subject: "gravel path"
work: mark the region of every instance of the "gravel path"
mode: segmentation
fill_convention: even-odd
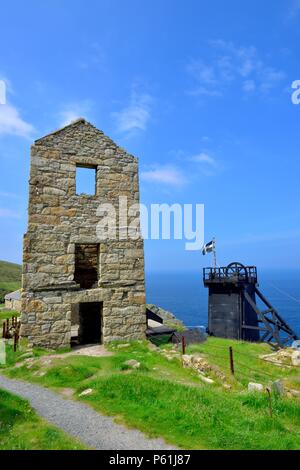
[[[87,405],[71,400],[64,399],[58,394],[40,386],[18,380],[10,379],[0,375],[0,387],[21,397],[29,401],[33,409],[43,418],[54,425],[80,440],[84,444],[94,449],[101,450],[141,450],[150,449],[154,450],[175,449],[175,447],[169,446],[161,439],[153,439],[147,438],[144,434],[139,431],[130,429],[115,423],[112,418],[100,414]]]

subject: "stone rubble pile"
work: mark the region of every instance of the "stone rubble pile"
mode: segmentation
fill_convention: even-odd
[[[206,359],[199,355],[183,355],[182,358],[183,367],[191,368],[195,370],[202,376],[207,374],[211,374],[225,384],[226,384],[227,379],[226,377],[217,366],[210,364]],[[210,377],[210,383],[213,383],[213,381]]]
[[[272,363],[279,366],[289,366],[300,367],[300,350],[289,348],[285,348],[270,354],[265,355],[261,355],[260,358],[264,360]]]

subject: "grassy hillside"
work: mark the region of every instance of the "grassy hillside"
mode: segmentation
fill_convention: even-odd
[[[54,353],[34,349],[31,357],[15,354],[8,348],[7,364],[1,371],[11,376],[52,388],[63,393],[66,389],[73,394],[73,398],[83,401],[103,413],[116,417],[117,421],[139,429],[152,437],[163,437],[169,442],[186,449],[300,449],[300,399],[272,394],[273,416],[269,414],[268,396],[266,392],[247,392],[248,382],[256,380],[265,386],[281,377],[286,385],[300,391],[300,369],[293,367],[279,367],[260,359],[260,355],[272,352],[268,344],[254,344],[210,338],[202,345],[188,347],[188,353],[198,353],[224,375],[225,379],[213,371],[209,375],[214,379],[214,383],[204,383],[196,371],[182,367],[180,351],[172,350],[170,345],[153,348],[146,342],[134,342],[121,345],[112,343],[108,348],[112,354],[108,356],[92,357]],[[237,374],[233,377],[230,372],[228,354],[229,344],[233,347]],[[125,364],[130,358],[140,362],[140,368],[132,369]],[[89,395],[79,395],[86,389],[93,390]],[[225,383],[231,387],[224,388]]]
[[[0,304],[4,302],[4,296],[8,293],[18,289],[21,287],[21,272],[22,268],[21,265],[12,263],[5,261],[0,261]]]

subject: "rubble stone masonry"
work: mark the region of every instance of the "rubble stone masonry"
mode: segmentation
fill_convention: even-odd
[[[31,160],[29,189],[28,230],[24,237],[23,261],[21,333],[33,345],[50,348],[69,347],[71,339],[71,312],[74,305],[82,303],[102,302],[102,314],[101,340],[105,343],[114,340],[144,339],[146,325],[144,274],[144,252],[142,236],[135,240],[128,239],[98,240],[96,229],[99,218],[96,213],[100,203],[112,203],[118,212],[120,196],[127,196],[128,206],[139,202],[138,161],[117,145],[100,131],[84,120],[80,119],[63,128],[36,141],[31,149]],[[96,168],[96,184],[95,195],[76,195],[76,166]],[[82,256],[78,263],[78,271],[75,276],[75,256]],[[86,263],[84,256],[91,252],[91,267]],[[85,275],[86,282],[81,284],[78,280],[81,274]],[[93,284],[95,269],[98,276]]]

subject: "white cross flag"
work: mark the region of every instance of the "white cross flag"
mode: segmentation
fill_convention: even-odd
[[[202,250],[202,254],[205,255],[208,253],[216,251],[215,250],[215,241],[213,240],[203,246]]]

